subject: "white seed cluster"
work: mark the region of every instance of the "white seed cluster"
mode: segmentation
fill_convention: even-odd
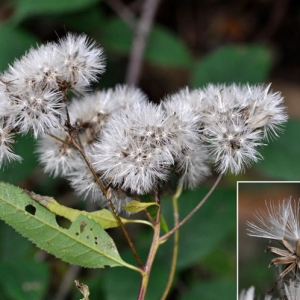
[[[177,174],[183,187],[194,188],[210,174],[209,161],[215,163],[217,172],[222,173],[230,172],[237,174],[261,158],[258,148],[268,142],[268,135],[276,137],[278,130],[287,118],[280,93],[271,93],[270,86],[228,85],[209,85],[204,88],[191,91],[187,88],[167,97],[158,105],[149,102],[146,96],[137,88],[120,85],[110,89],[87,93],[89,87],[105,69],[102,49],[84,35],[69,34],[55,43],[49,43],[32,49],[0,75],[0,164],[22,159],[12,152],[13,135],[16,133],[25,134],[32,131],[34,137],[39,139],[37,152],[41,163],[46,171],[55,176],[66,176],[77,192],[83,196],[107,203],[86,163],[75,148],[72,139],[74,135],[101,181],[113,189],[112,198],[118,208],[121,198],[126,204],[135,194],[144,194],[157,190],[169,179],[171,174]],[[68,91],[75,91],[76,97],[69,102],[67,98]]]

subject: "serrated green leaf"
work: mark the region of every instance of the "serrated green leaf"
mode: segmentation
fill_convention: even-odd
[[[98,3],[98,0],[55,0],[47,1],[25,0],[14,0],[15,10],[13,15],[10,21],[17,23],[31,16],[41,14],[47,14],[47,15],[51,14],[58,15],[56,14],[68,13],[78,11],[82,9],[87,8]]]
[[[122,207],[126,210],[131,213],[136,213],[146,209],[147,208],[151,206],[157,206],[159,205],[155,202],[140,202],[136,200],[132,200],[128,205]]]
[[[69,263],[79,265],[84,267],[101,268],[107,265],[112,267],[115,266],[127,265],[120,257],[113,241],[99,224],[91,218],[84,216],[80,214],[77,218],[71,225],[69,229],[65,229],[58,226],[55,219],[55,214],[51,212],[32,199],[25,193],[21,189],[9,184],[0,183],[0,218],[24,236],[33,242],[42,249]],[[34,214],[27,212],[26,208],[30,207],[36,210]]]
[[[273,61],[273,56],[271,51],[266,47],[257,45],[243,46],[235,46],[224,46],[203,57],[200,61],[196,63],[192,73],[191,86],[195,88],[201,87],[209,83],[217,84],[218,83],[246,83],[253,84],[265,81],[270,71]]]

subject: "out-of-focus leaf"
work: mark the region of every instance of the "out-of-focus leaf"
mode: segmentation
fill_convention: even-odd
[[[49,279],[49,272],[47,266],[44,264],[33,261],[19,260],[12,260],[8,262],[0,262],[0,288],[4,293],[6,297],[0,299],[21,300],[35,300],[44,299],[47,291],[47,287]]]
[[[91,218],[81,215],[73,222],[69,229],[61,228],[56,222],[56,215],[32,199],[20,189],[9,184],[0,183],[0,218],[17,231],[32,241],[39,247],[69,263],[79,265],[84,267],[99,268],[106,266],[120,266],[125,264],[119,255],[114,243],[102,227]],[[29,208],[34,212],[28,212]]]
[[[225,280],[225,281],[217,280],[206,282],[195,282],[191,288],[183,295],[180,298],[180,300],[193,300],[198,299],[213,300],[217,299],[228,300],[236,299],[236,285],[234,281]]]
[[[107,21],[106,17],[98,6],[96,10],[93,6],[91,9],[80,11],[77,13],[65,15],[60,18],[64,25],[65,23],[67,28],[71,28],[76,30],[79,32],[83,32],[89,36],[94,38],[98,39],[101,31],[106,27]],[[80,22],[77,21],[80,20]]]
[[[50,15],[48,14],[56,15],[60,14],[73,12],[87,8],[98,3],[98,0],[55,0],[47,1],[25,0],[14,0],[14,5],[15,9],[11,21],[17,23],[29,17],[40,14],[45,14]]]
[[[246,83],[253,84],[265,81],[269,74],[273,61],[273,56],[270,49],[266,47],[257,45],[243,46],[235,46],[224,46],[205,56],[201,60],[195,64],[191,79],[191,86],[195,88],[204,86],[209,83]]]
[[[145,51],[145,58],[148,62],[164,66],[179,67],[189,67],[192,59],[187,47],[185,45],[180,39],[171,32],[160,26],[155,26],[151,32]],[[128,54],[130,51],[132,46],[133,32],[125,22],[118,18],[113,18],[107,22],[106,25],[101,31],[100,42],[104,48],[120,54]]]
[[[128,54],[131,48],[132,42],[132,37],[133,35],[131,30],[126,23],[119,18],[113,18],[108,20],[105,26],[102,30],[100,40],[101,45],[106,49],[121,54]]]
[[[256,164],[256,167],[262,171],[267,175],[275,179],[290,180],[299,180],[300,160],[299,161],[300,145],[299,141],[300,124],[300,120],[294,120],[290,119],[286,125],[284,131],[280,133],[278,139],[275,141],[271,141],[261,152],[264,158],[259,164]]]
[[[152,63],[154,63],[162,66],[181,67],[190,67],[192,59],[189,51],[185,44],[178,37],[168,30],[160,26],[155,26],[151,32],[145,53],[145,59]]]
[[[37,44],[38,40],[37,38],[23,30],[19,29],[14,29],[9,26],[2,25],[0,28],[0,47],[1,51],[0,60],[0,71],[4,71],[8,68],[8,64],[12,64],[15,59],[20,57],[25,54],[26,51]]]
[[[168,225],[163,215],[161,215],[161,221],[160,219],[161,224],[161,228],[165,231],[166,234],[169,230]]]

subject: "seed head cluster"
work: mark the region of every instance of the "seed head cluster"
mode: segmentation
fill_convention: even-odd
[[[281,126],[287,119],[281,95],[270,91],[270,86],[228,85],[209,85],[202,89],[191,90],[187,88],[166,97],[158,104],[151,103],[142,91],[137,88],[118,84],[115,88],[93,92],[88,91],[91,85],[105,69],[103,49],[84,35],[69,34],[56,43],[51,42],[29,50],[22,58],[15,61],[0,77],[0,164],[22,159],[12,152],[13,137],[15,133],[24,134],[31,132],[38,141],[37,153],[45,171],[55,176],[66,176],[76,191],[85,197],[107,203],[95,179],[95,173],[103,184],[112,188],[112,200],[120,207],[118,198],[128,203],[133,196],[157,191],[173,174],[177,175],[181,184],[188,188],[194,188],[210,174],[209,161],[213,162],[218,173],[230,172],[237,174],[261,158],[257,148],[268,142],[268,135],[276,137]],[[91,164],[88,166],[78,150],[78,144]],[[72,99],[68,99],[69,91],[76,95]],[[90,172],[93,167],[94,175]]]

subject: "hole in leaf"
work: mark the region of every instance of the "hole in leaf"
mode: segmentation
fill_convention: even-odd
[[[80,225],[80,233],[82,233],[87,225],[85,221],[82,221]]]
[[[31,215],[35,215],[36,211],[36,208],[32,205],[30,204],[25,207],[25,211],[31,214]]]
[[[80,235],[79,234],[79,232],[76,232],[76,236]]]
[[[69,229],[72,223],[71,221],[64,217],[56,215],[56,221],[58,225],[62,228],[67,229]]]
[[[86,237],[88,240],[90,238],[88,234]]]

